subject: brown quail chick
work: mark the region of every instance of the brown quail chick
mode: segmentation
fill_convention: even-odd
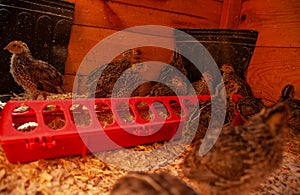
[[[18,41],[12,41],[4,48],[13,54],[11,58],[10,71],[16,83],[18,83],[27,93],[31,95],[33,99],[37,99],[41,93],[45,99],[48,93],[64,93],[63,82],[63,75],[55,68],[51,65],[46,62],[40,60],[34,59],[28,47],[24,42]]]
[[[249,96],[253,96],[252,90],[251,89],[247,82],[241,78],[236,74],[234,69],[233,66],[232,66],[228,64],[224,64],[223,66],[222,64],[221,70],[223,73],[222,75],[226,90],[227,94],[227,96],[231,96],[230,97],[235,93],[242,95],[244,97]]]
[[[212,82],[213,80],[212,75],[210,73],[206,72],[205,71],[202,75],[202,79],[194,82],[193,81],[192,85],[195,90],[195,91],[198,96],[201,95],[210,95],[209,87],[211,90],[212,88],[213,82]]]
[[[212,128],[218,127],[222,127],[225,122],[225,124],[227,123],[226,118],[226,110],[227,106],[225,100],[218,96],[213,96],[209,99],[203,102],[200,102],[199,107],[194,107],[196,108],[192,109],[188,115],[184,125],[183,132],[184,144],[188,144],[191,143],[192,145],[198,140],[203,138],[206,134],[207,130],[209,126]],[[215,104],[213,109],[214,117],[215,118],[211,119],[212,113],[212,102]],[[192,132],[196,130],[196,132]],[[188,141],[189,143],[186,142]]]
[[[294,136],[300,137],[300,100],[295,98],[295,89],[293,85],[287,85],[283,88],[281,96],[278,101],[279,102],[284,102],[290,109],[290,113],[288,117],[288,123],[289,127],[292,131],[292,134],[294,134]]]
[[[161,70],[159,74],[158,79],[156,83],[151,89],[148,95],[149,96],[173,96],[177,95],[181,96],[189,94],[188,93],[188,84],[186,76],[172,66],[166,66],[161,69]]]
[[[185,158],[183,165],[183,173],[190,179],[197,181],[201,188],[209,194],[238,194],[242,193],[245,194],[256,187],[260,183],[270,174],[278,168],[282,161],[285,142],[283,138],[285,133],[286,120],[287,108],[284,104],[277,104],[271,107],[263,109],[261,112],[250,118],[247,125],[234,127],[229,125],[224,126],[221,131],[220,135],[216,134],[212,134],[207,137],[208,142],[216,141],[212,148],[205,154],[200,155],[200,151],[208,145],[200,146],[204,140],[198,140],[195,145]]]
[[[139,64],[133,64],[131,69],[126,70],[121,76],[115,84],[112,92],[112,96],[115,97],[126,97],[141,96],[145,96],[145,94],[148,94],[151,88],[152,87],[151,82],[145,82],[143,79],[143,73],[144,73],[149,69],[146,65],[142,63],[137,63]]]
[[[152,87],[148,95],[149,96],[180,96],[187,95],[188,91],[187,83],[184,81],[182,77],[176,75],[168,81],[161,83],[158,82],[154,85]]]
[[[89,74],[87,78],[86,84],[87,90],[88,88],[89,97],[102,98],[111,97],[112,91],[114,86],[116,82],[125,70],[131,68],[134,63],[132,60],[135,56],[140,54],[139,50],[130,49],[122,54],[122,58],[118,60],[116,60],[110,63],[99,67],[94,70]]]
[[[261,98],[257,98],[253,96],[246,96],[248,97],[239,98],[241,99],[237,100],[236,109],[239,113],[239,114],[245,123],[246,122],[254,115],[260,112],[265,106]]]
[[[167,173],[160,173],[156,174],[152,173],[136,172],[132,172],[127,175],[119,179],[115,184],[112,189],[110,193],[112,195],[196,195],[197,193],[183,182],[174,176]]]
[[[172,66],[176,68],[186,77],[187,75],[187,71],[185,67],[185,63],[181,55],[178,51],[178,49],[175,49],[175,51],[173,53],[171,61],[168,63]]]
[[[146,81],[140,85],[132,92],[131,97],[144,97],[148,96],[148,95],[150,92],[152,88],[156,83],[153,81]]]

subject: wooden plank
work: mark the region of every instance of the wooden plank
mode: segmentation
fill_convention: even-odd
[[[223,5],[221,17],[220,22],[220,28],[226,28],[237,29],[239,25],[239,17],[241,9],[241,0],[224,0]]]
[[[201,6],[201,4],[186,5],[180,10],[183,4],[181,1],[171,0],[166,2],[163,1],[153,1],[153,5],[152,7],[133,5],[139,1],[136,0],[129,4],[113,2],[112,3],[108,3],[98,0],[77,0],[75,5],[74,24],[112,29],[117,29],[117,30],[139,25],[162,25],[175,27],[211,28],[220,26],[219,25],[222,3],[213,1],[215,6],[211,9]],[[171,9],[175,6],[178,6],[178,12]],[[166,5],[162,7],[162,2]],[[159,5],[162,9],[158,9]],[[204,0],[200,1],[204,3]],[[199,6],[197,10],[197,6]]]
[[[257,44],[259,46],[265,46],[288,47],[300,47],[300,1],[296,0],[263,0],[265,1],[257,0],[249,0],[242,3],[241,17],[241,22],[239,28],[248,29],[255,29],[259,31],[259,36]]]
[[[295,85],[296,91],[296,97],[300,98],[300,56],[300,48],[280,48],[260,47],[256,47],[255,51],[247,72],[247,80],[254,92],[255,96],[263,98],[266,103],[269,104],[277,100],[281,93],[282,88],[287,84],[291,84]]]
[[[66,63],[65,74],[70,74],[68,75],[76,74],[79,66],[84,58],[87,54],[97,43],[118,31],[99,28],[95,28],[83,26],[74,25],[72,28],[71,36],[69,44],[69,51]],[[124,33],[123,39],[119,39],[110,45],[105,49],[113,51],[119,47],[123,45],[127,45],[128,40],[130,40],[130,44],[134,44],[134,41],[138,41],[142,39],[149,40],[153,44],[158,44],[156,45],[165,44],[174,47],[175,43],[173,36],[173,31],[168,32],[164,31],[164,36],[157,36],[142,34],[142,38],[136,33],[128,32]],[[160,48],[154,47],[143,47],[139,49],[142,51],[141,60],[146,61],[160,61],[165,63],[169,62],[172,52],[168,50]],[[88,67],[83,74],[87,74],[92,70]],[[98,57],[105,56],[105,53],[100,53]],[[107,50],[102,52],[108,52]]]
[[[144,1],[138,0],[114,0],[113,2],[109,2],[109,4],[117,3],[136,6],[154,9],[169,12],[181,14],[191,15],[200,17],[213,18],[217,15],[220,15],[222,8],[223,0],[191,0],[187,1],[175,0],[148,0]]]

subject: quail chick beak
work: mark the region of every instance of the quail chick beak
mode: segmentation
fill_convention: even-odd
[[[3,50],[7,50],[7,47],[9,46],[7,46],[3,48]]]

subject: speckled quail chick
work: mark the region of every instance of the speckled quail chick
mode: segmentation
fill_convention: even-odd
[[[224,82],[227,94],[227,96],[232,97],[233,94],[239,94],[243,96],[244,97],[249,96],[253,96],[252,90],[251,89],[247,82],[238,76],[233,68],[234,67],[228,64],[224,64],[221,68],[223,80]]]
[[[291,129],[293,134],[300,137],[300,100],[295,98],[295,89],[293,85],[287,85],[283,88],[281,96],[278,101],[279,102],[284,102],[290,109],[290,113],[288,117],[288,124]]]
[[[140,55],[140,50],[130,49],[122,54],[122,58],[101,66],[92,71],[87,77],[86,86],[88,90],[89,97],[103,98],[110,97],[111,97],[112,91],[114,86],[116,82],[124,71],[132,67],[132,64],[135,64],[135,61],[131,60],[135,57],[132,56]]]
[[[37,99],[40,94],[44,96],[44,99],[50,93],[64,93],[65,91],[63,87],[63,75],[55,68],[51,65],[46,62],[40,60],[34,59],[27,45],[23,42],[15,40],[9,43],[4,49],[8,50],[9,52],[13,54],[11,58],[10,71],[14,79],[27,93],[31,95],[33,99]]]
[[[245,123],[246,122],[254,115],[260,112],[265,106],[261,98],[257,98],[253,96],[246,96],[248,97],[243,97],[238,100],[237,101],[236,105],[236,109],[239,113],[239,114]]]
[[[158,82],[157,82],[152,86],[148,96],[174,96],[178,95],[180,95],[178,96],[187,95],[188,91],[187,83],[186,82],[182,77],[175,75],[174,77],[169,80],[162,83]]]
[[[168,96],[183,95],[187,95],[188,93],[187,74],[184,61],[181,55],[179,54],[177,48],[173,53],[172,59],[170,61],[168,66],[164,66],[161,70],[158,77],[158,81],[157,83],[156,81],[148,95],[149,96]]]
[[[172,57],[169,63],[172,66],[176,68],[186,77],[187,75],[187,71],[185,67],[185,63],[181,55],[178,51],[180,50],[176,49],[175,49],[173,53]]]
[[[149,93],[150,90],[152,86],[152,82],[146,82],[143,78],[143,73],[145,73],[149,68],[148,66],[142,63],[136,63],[138,64],[133,64],[132,67],[124,72],[123,73],[115,84],[114,86],[114,90],[112,92],[112,96],[115,97],[127,97],[140,96],[144,96]]]
[[[222,127],[224,123],[228,123],[226,121],[226,110],[227,106],[225,101],[222,97],[218,96],[213,96],[209,99],[205,101],[199,103],[199,107],[195,107],[194,109],[191,109],[184,124],[183,133],[183,138],[184,144],[188,144],[185,142],[191,142],[192,145],[198,140],[203,138],[205,135],[209,126],[213,128],[218,127]],[[212,112],[212,104],[214,104],[213,110],[214,118],[212,119],[211,120]]]
[[[202,76],[201,80],[196,81],[192,83],[192,85],[196,93],[196,95],[211,95],[209,89],[212,89],[213,85],[213,79],[212,75],[208,72],[204,72],[202,75]]]
[[[196,195],[197,193],[191,188],[174,176],[167,173],[160,173],[156,174],[152,173],[136,172],[132,172],[118,180],[113,187],[110,193],[112,195],[170,195]]]
[[[221,131],[220,135],[216,134],[207,137],[208,142],[216,142],[211,149],[207,153],[200,156],[199,151],[200,146],[204,140],[199,140],[185,158],[183,165],[183,173],[190,179],[197,181],[201,188],[209,194],[238,194],[242,193],[245,194],[258,185],[271,173],[280,166],[282,161],[285,143],[283,137],[286,132],[284,127],[287,125],[286,116],[288,110],[286,106],[281,103],[268,108],[265,108],[259,113],[250,118],[247,125],[234,127],[229,125],[224,126]],[[201,147],[205,148],[207,145]]]

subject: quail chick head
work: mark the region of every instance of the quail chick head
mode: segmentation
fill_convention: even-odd
[[[222,64],[221,70],[223,73],[222,75],[226,90],[227,93],[230,97],[235,93],[242,95],[244,97],[249,96],[253,96],[252,90],[251,89],[247,82],[238,76],[233,68],[234,67],[228,64],[224,64],[223,66]]]
[[[293,85],[287,85],[283,88],[281,96],[278,101],[278,102],[282,102],[286,104],[290,109],[290,112],[288,117],[288,121],[289,127],[292,131],[292,134],[294,134],[294,136],[300,137],[300,100],[295,98],[295,89]]]
[[[184,195],[182,194],[189,195],[195,195],[197,194],[193,189],[188,186],[182,181],[175,177],[167,173],[160,173],[156,174],[152,173],[136,172],[132,172],[125,176],[124,176],[117,181],[113,187],[110,193],[112,195],[147,195]]]
[[[63,75],[54,67],[46,62],[33,58],[29,49],[27,45],[23,42],[15,40],[9,43],[4,49],[8,50],[9,52],[13,54],[11,58],[10,68],[10,72],[16,83],[17,83],[28,93],[36,100],[41,93],[45,98],[47,94],[52,93],[64,93],[65,91],[63,87]]]
[[[210,194],[239,194],[241,191],[245,194],[258,185],[271,173],[280,166],[282,161],[285,142],[283,138],[285,133],[287,108],[284,104],[276,104],[269,108],[265,108],[259,113],[250,118],[248,123],[243,126],[234,126],[227,125],[222,128],[220,135],[214,134],[207,137],[209,143],[216,141],[212,148],[207,153],[200,156],[199,152],[200,146],[205,148],[207,145],[201,146],[204,140],[198,140],[195,145],[185,158],[183,165],[183,173],[190,179],[197,181],[200,186]]]

